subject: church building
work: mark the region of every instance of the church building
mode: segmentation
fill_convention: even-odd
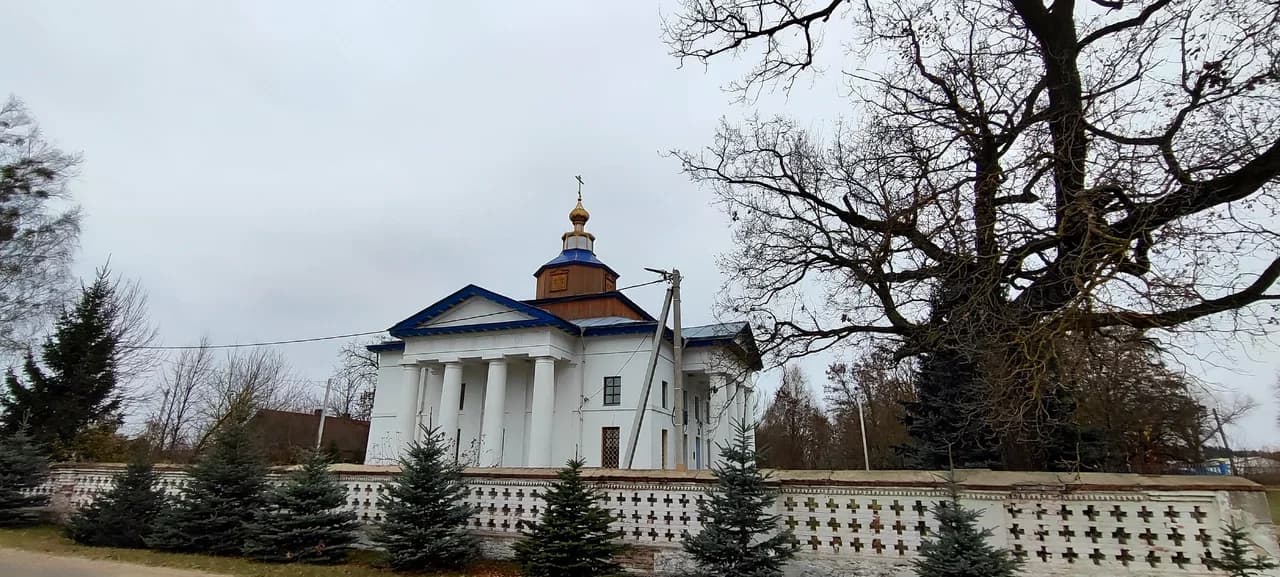
[[[682,363],[675,367],[673,331],[665,327],[647,402],[640,403],[658,320],[618,289],[619,274],[595,256],[595,237],[584,229],[589,217],[580,196],[569,216],[573,229],[563,234],[560,254],[535,270],[534,299],[520,300],[469,284],[389,328],[393,340],[368,347],[379,356],[379,369],[366,456],[367,464],[393,464],[410,441],[422,438],[425,427],[439,427],[460,463],[481,467],[557,467],[578,456],[590,467],[624,468],[638,410],[642,411],[631,468],[641,469],[675,469],[680,451],[689,469],[709,468],[718,457],[718,445],[731,439],[736,423],[752,419],[752,377],[761,367],[759,352],[747,322],[682,327]],[[683,373],[683,412],[675,415],[675,371]],[[677,438],[678,424],[684,423],[684,433]]]

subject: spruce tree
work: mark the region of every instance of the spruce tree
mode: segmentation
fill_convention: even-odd
[[[356,531],[360,524],[354,512],[338,510],[346,501],[345,491],[329,471],[331,461],[323,451],[309,451],[301,468],[292,475],[284,485],[270,492],[267,499],[267,508],[255,513],[253,522],[249,526],[250,536],[245,548],[245,555],[259,560],[276,562],[337,563],[343,562],[357,539]]]
[[[266,467],[265,462],[249,431],[244,419],[229,419],[191,469],[180,499],[159,515],[154,533],[147,539],[148,545],[158,549],[226,555],[239,555],[248,539],[249,534],[246,524],[253,520],[253,514],[265,506]]]
[[[92,503],[73,514],[66,529],[67,536],[78,543],[97,546],[132,548],[146,548],[145,537],[152,531],[158,514],[165,508],[166,494],[157,486],[157,477],[151,463],[140,458],[130,463],[123,474],[114,477],[111,489],[97,497]]]
[[[0,398],[0,406],[3,410],[0,426],[6,433],[16,431],[23,422],[29,423],[31,436],[59,459],[72,458],[78,435],[90,426],[109,426],[112,430],[119,425],[121,399],[117,389],[116,366],[117,336],[112,327],[115,320],[115,292],[107,271],[104,267],[92,284],[82,288],[79,299],[73,308],[62,313],[56,321],[55,332],[44,344],[41,353],[43,369],[29,350],[23,366],[25,382],[10,369],[6,380],[7,394]]]
[[[0,525],[9,527],[33,524],[39,520],[40,510],[49,500],[48,495],[29,493],[33,489],[39,487],[48,478],[48,464],[24,426],[13,433],[0,435]]]
[[[600,497],[595,488],[585,483],[581,476],[582,460],[572,460],[558,472],[557,479],[543,495],[545,506],[538,522],[524,522],[523,538],[514,545],[515,557],[526,577],[594,577],[619,575],[623,568],[613,559],[625,548],[615,540],[622,535],[610,529],[613,518],[610,512],[599,504]]]
[[[794,536],[790,530],[779,530],[780,517],[766,512],[776,500],[777,490],[769,486],[768,478],[758,467],[759,454],[751,443],[752,428],[739,423],[735,427],[735,438],[732,443],[721,446],[721,460],[712,469],[717,482],[704,496],[697,507],[703,528],[698,534],[684,537],[683,550],[693,558],[700,576],[737,575],[751,577],[777,577],[783,575],[783,567],[795,554]]]
[[[384,515],[374,534],[374,541],[386,549],[390,564],[396,570],[433,570],[458,568],[475,558],[479,544],[467,531],[466,525],[475,510],[463,502],[468,492],[460,468],[452,459],[452,448],[446,446],[444,434],[434,427],[426,432],[424,442],[413,442],[399,460],[401,470],[388,485],[378,500]]]
[[[957,347],[946,347],[921,355],[914,383],[917,400],[902,403],[905,409],[903,421],[912,440],[901,451],[911,466],[918,469],[991,468],[1000,466],[997,438],[985,420],[986,414],[981,409],[981,384],[978,365],[966,352]]]
[[[939,526],[936,535],[922,542],[919,550],[920,558],[914,561],[918,577],[1012,577],[1020,572],[1021,560],[1011,556],[1008,551],[993,547],[988,541],[992,535],[991,529],[978,529],[979,512],[962,507],[959,500],[959,490],[953,478],[949,478],[947,485],[951,498],[934,506],[932,514]]]
[[[1251,577],[1264,574],[1264,572],[1280,567],[1275,561],[1257,553],[1250,559],[1252,550],[1245,528],[1239,525],[1234,521],[1230,521],[1226,528],[1226,537],[1218,540],[1220,546],[1221,556],[1217,558],[1207,558],[1205,562],[1210,569],[1222,571],[1231,577]]]

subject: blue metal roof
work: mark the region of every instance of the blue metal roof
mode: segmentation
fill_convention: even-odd
[[[617,272],[599,260],[592,251],[584,249],[565,249],[555,258],[541,266],[534,274],[535,276],[547,268],[563,265],[576,264],[598,267],[606,270],[616,276],[619,276]]]
[[[682,336],[686,339],[690,340],[701,339],[719,339],[732,338],[738,335],[748,324],[744,322],[730,322],[690,327],[682,329]]]
[[[597,317],[571,320],[571,322],[581,327],[597,327],[632,324],[638,323],[649,324],[654,324],[650,321],[646,321],[623,317],[612,316],[610,317]]]

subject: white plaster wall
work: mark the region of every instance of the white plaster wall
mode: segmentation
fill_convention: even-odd
[[[403,398],[402,371],[399,365],[402,355],[398,352],[380,352],[379,357],[379,366],[373,407],[371,412],[370,429],[366,452],[366,464],[387,464],[394,462],[399,452],[400,428],[400,418],[403,408],[397,405],[397,400]]]
[[[501,331],[420,337],[411,337],[406,339],[405,357],[420,362],[451,362],[486,359],[512,355],[529,357],[548,356],[559,359],[571,359],[576,347],[572,337],[557,329],[545,328],[532,328]]]
[[[421,326],[428,327],[436,327],[504,322],[532,319],[529,315],[515,311],[510,308],[481,297],[472,297]]]
[[[625,465],[626,451],[650,353],[650,334],[618,335],[583,339],[552,329],[529,329],[486,333],[407,338],[404,359],[424,363],[462,362],[465,388],[458,424],[462,431],[459,452],[464,459],[478,448],[482,423],[488,359],[508,358],[508,373],[503,460],[505,466],[527,465],[533,363],[528,355],[550,354],[557,359],[553,427],[553,460],[556,465],[580,455],[591,468],[601,466],[601,439],[603,427],[620,428],[620,465]],[[663,342],[639,437],[633,468],[662,468],[661,430],[668,430],[667,468],[674,468],[680,444],[673,425],[675,397],[671,343]],[[367,462],[382,465],[395,459],[402,412],[416,409],[398,406],[403,394],[401,353],[382,353]],[[707,375],[695,373],[686,376],[689,404],[687,467],[709,468],[717,457],[721,434],[707,414],[709,392]],[[430,424],[439,423],[441,413],[458,407],[439,407],[439,387],[428,387],[419,394]],[[604,406],[603,384],[605,376],[622,376],[620,406]],[[482,299],[464,305],[478,314],[498,305]],[[661,382],[668,382],[668,408],[662,409]],[[702,350],[691,358],[698,370],[705,369]],[[696,419],[692,403],[696,397],[702,406]],[[691,445],[700,440],[701,462]],[[708,438],[712,441],[711,453],[706,453]]]

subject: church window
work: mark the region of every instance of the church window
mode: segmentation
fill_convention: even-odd
[[[694,399],[694,413],[696,421],[701,422],[701,418],[700,403],[699,397],[695,396]]]
[[[462,412],[465,408],[466,390],[466,382],[461,383],[460,391],[459,406],[458,410]]]
[[[688,425],[689,421],[689,399],[688,390],[686,389],[682,391],[682,420],[684,425]]]
[[[667,429],[661,429],[661,468],[666,470],[668,461],[668,449],[669,437]]]
[[[552,273],[550,277],[550,286],[549,290],[552,292],[559,292],[567,290],[568,271],[564,270],[559,270]]]
[[[606,276],[604,282],[604,292],[610,292],[614,291],[616,287],[614,278]]]
[[[620,429],[617,427],[603,427],[602,432],[601,457],[601,467],[615,469],[619,467],[620,443]]]
[[[620,405],[620,400],[621,376],[604,377],[604,391],[603,404],[607,406],[616,405]]]
[[[701,446],[702,446],[700,437],[695,437],[694,454],[695,468],[702,469],[702,457]]]
[[[668,408],[668,391],[669,385],[667,381],[661,381],[661,408]]]

